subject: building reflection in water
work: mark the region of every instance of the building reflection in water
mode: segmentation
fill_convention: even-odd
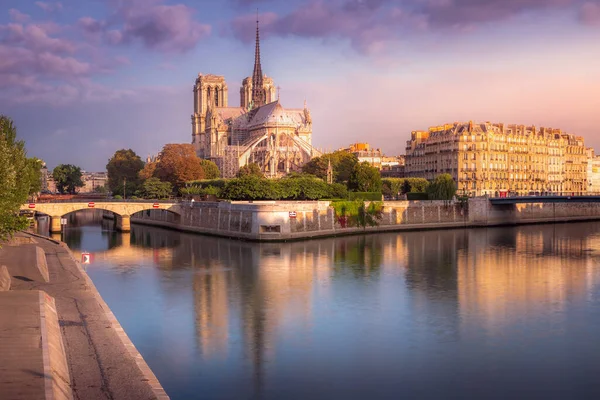
[[[377,345],[379,340],[397,341],[396,348],[373,349],[374,354],[390,352],[399,360],[392,369],[413,361],[421,362],[425,347],[441,351],[442,344],[471,342],[469,349],[500,341],[533,319],[543,320],[542,325],[550,323],[553,335],[567,328],[567,311],[572,304],[586,302],[598,287],[600,269],[595,265],[600,253],[600,223],[583,223],[483,229],[412,232],[343,237],[290,243],[262,244],[187,234],[133,224],[131,234],[116,234],[109,243],[106,257],[130,258],[131,264],[140,263],[139,259],[150,259],[161,277],[162,295],[189,293],[193,303],[193,323],[198,353],[204,364],[237,357],[240,350],[244,355],[244,371],[251,369],[254,391],[260,396],[268,376],[275,374],[267,366],[279,363],[291,347],[318,348],[320,325],[330,323],[327,318],[340,324],[341,317],[361,316],[349,332],[339,337],[343,341],[362,331]],[[325,341],[323,365],[329,365],[327,355],[337,346]],[[175,273],[183,274],[177,285],[169,283]],[[410,343],[412,348],[403,349],[404,343]],[[338,309],[330,307],[336,301]]]

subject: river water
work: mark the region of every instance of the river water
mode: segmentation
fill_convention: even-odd
[[[87,270],[99,291],[172,399],[295,399],[600,398],[600,222],[479,229],[376,234],[276,244],[259,244],[190,234],[133,224],[131,234],[116,233],[101,214],[86,211],[71,214],[63,238],[78,257],[83,250],[93,254]]]

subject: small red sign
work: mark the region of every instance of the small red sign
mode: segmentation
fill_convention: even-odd
[[[35,208],[35,203],[30,203],[28,207],[31,208],[29,209]]]
[[[95,203],[93,202],[89,202],[88,205],[89,208],[93,208],[95,207]]]
[[[154,203],[153,206],[153,208],[159,208],[159,203]]]
[[[92,255],[89,253],[82,253],[82,259],[81,263],[84,264],[89,264],[91,263]]]
[[[289,218],[296,218],[296,212],[294,211],[290,211],[289,214]]]

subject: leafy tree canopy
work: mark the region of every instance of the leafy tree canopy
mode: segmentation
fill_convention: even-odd
[[[354,154],[343,151],[335,151],[335,152],[322,155],[322,156],[314,158],[303,166],[302,171],[305,173],[314,175],[326,181],[329,162],[331,162],[333,173],[334,182],[341,183],[347,183],[349,180],[355,165],[358,164],[358,158]]]
[[[0,115],[0,241],[6,240],[15,232],[28,226],[26,218],[19,216],[19,207],[26,202],[29,194],[39,191],[40,185],[40,172],[41,162],[33,158],[27,158],[23,141],[18,141],[16,137],[16,129],[11,119]]]
[[[108,162],[106,166],[108,178],[107,185],[110,191],[116,194],[123,194],[124,188],[127,196],[132,195],[141,186],[141,180],[138,173],[144,168],[144,163],[138,155],[132,149],[122,149],[115,152],[114,156]]]
[[[372,167],[367,161],[354,166],[348,184],[348,189],[360,192],[380,192],[382,188],[382,183],[380,173],[376,167]]]
[[[159,199],[168,198],[171,194],[174,191],[170,182],[161,182],[157,177],[153,177],[148,179],[143,183],[141,193],[142,197],[149,199]]]
[[[200,159],[196,154],[192,144],[166,144],[161,151],[153,176],[158,178],[162,181],[170,182],[176,190],[185,186],[185,182],[195,180],[204,179],[205,175]]]
[[[427,192],[430,200],[452,200],[456,192],[456,185],[451,175],[449,174],[441,174],[435,178],[435,180],[431,183],[427,189]]]
[[[68,193],[69,194],[76,194],[78,188],[85,186],[82,180],[82,173],[80,167],[69,164],[61,164],[54,168],[52,173],[58,192],[62,194]]]
[[[239,170],[236,177],[240,178],[250,176],[261,178],[264,178],[264,175],[258,164],[254,163],[250,163],[241,167]]]
[[[220,171],[217,165],[212,161],[204,159],[201,159],[201,164],[204,171],[205,177],[205,179],[215,179],[220,178]]]

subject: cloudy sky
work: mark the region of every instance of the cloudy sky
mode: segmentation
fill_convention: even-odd
[[[358,141],[366,141],[390,154],[402,154],[410,131],[448,122],[473,120],[551,126],[584,136],[587,144],[600,150],[600,0],[64,0],[60,1],[0,0],[0,113],[13,117],[30,155],[45,159],[51,168],[60,163],[73,163],[88,171],[103,170],[109,157],[119,148],[132,148],[143,157],[158,152],[165,143],[191,143],[192,87],[198,72],[224,75],[229,85],[229,105],[238,105],[240,80],[252,73],[256,7],[261,21],[263,71],[280,86],[283,107],[301,107],[305,98],[313,115],[313,144],[331,150]]]

